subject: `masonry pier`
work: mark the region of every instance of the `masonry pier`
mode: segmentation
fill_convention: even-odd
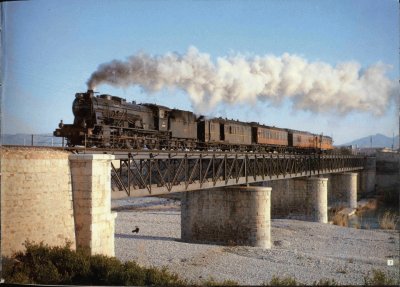
[[[251,187],[228,187],[187,192],[182,194],[181,213],[181,237],[183,241],[225,244],[245,245],[262,247],[267,249],[271,248],[270,213],[270,200],[271,188],[250,186]]]
[[[279,180],[264,182],[262,185],[272,187],[271,204],[271,214],[272,218],[289,218],[301,220],[312,221],[327,223],[327,178],[311,177],[305,177],[301,178]]]
[[[111,212],[111,167],[110,162],[114,159],[114,155],[108,155],[96,154],[91,155],[83,154],[69,156],[71,171],[73,196],[74,200],[74,210],[76,242],[77,248],[88,248],[92,254],[101,254],[110,256],[114,256],[114,236],[116,212]]]
[[[325,178],[312,177],[307,179],[307,192],[311,195],[312,199],[313,210],[312,214],[313,218],[313,221],[323,223],[328,223],[328,222],[327,187],[328,178]]]
[[[329,193],[329,204],[332,206],[340,206],[349,208],[353,209],[357,208],[357,193],[358,173],[353,173],[347,172],[349,173],[343,173],[333,174],[330,176]]]
[[[359,198],[365,196],[369,194],[373,194],[375,191],[375,187],[377,182],[376,179],[376,158],[374,157],[367,157],[366,162],[365,168],[361,171],[359,173],[358,184]]]

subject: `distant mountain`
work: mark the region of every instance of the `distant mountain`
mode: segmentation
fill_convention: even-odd
[[[39,146],[61,146],[62,144],[62,138],[58,137],[55,137],[51,134],[2,134],[1,137],[1,144],[6,145],[21,145],[32,146],[30,145]]]
[[[368,147],[385,148],[383,147],[391,148],[393,143],[393,137],[389,137],[382,134],[378,134],[365,137],[364,137],[341,145],[344,146],[350,146],[348,145],[356,146],[360,148],[370,148]],[[399,146],[399,136],[397,135],[394,139],[394,147],[396,150]]]

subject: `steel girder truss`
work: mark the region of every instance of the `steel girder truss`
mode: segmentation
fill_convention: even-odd
[[[113,161],[111,176],[114,191],[120,191],[120,196],[137,196],[154,195],[193,190],[252,183],[265,181],[298,177],[315,176],[330,173],[360,170],[364,168],[365,161],[364,157],[343,155],[301,155],[244,153],[164,152],[155,153],[149,152],[140,152],[134,154],[130,153],[118,156],[118,161]]]

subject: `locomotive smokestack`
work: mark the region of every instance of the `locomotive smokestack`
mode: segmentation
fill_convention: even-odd
[[[87,91],[87,95],[88,93],[90,97],[93,97],[94,95],[94,90],[92,89],[88,89]]]
[[[316,112],[327,112],[332,111],[344,114],[354,111],[368,112],[377,115],[383,115],[393,99],[399,93],[398,88],[393,80],[387,78],[385,74],[390,67],[382,63],[378,63],[366,68],[354,61],[342,63],[333,66],[319,61],[311,62],[304,58],[286,53],[279,57],[271,55],[248,57],[240,54],[224,57],[219,57],[213,62],[209,54],[201,53],[194,47],[190,47],[186,54],[168,53],[161,56],[153,56],[142,53],[131,56],[125,61],[114,60],[108,63],[101,64],[96,71],[92,74],[87,83],[89,89],[104,83],[117,87],[128,87],[132,85],[138,85],[148,92],[154,92],[166,88],[179,88],[188,93],[196,112],[209,112],[220,103],[234,104],[239,103],[254,104],[260,100],[272,103],[280,103],[287,97],[293,104],[294,108]]]

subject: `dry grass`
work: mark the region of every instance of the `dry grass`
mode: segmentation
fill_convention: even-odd
[[[348,227],[349,222],[347,214],[342,213],[344,206],[338,206],[331,208],[329,211],[329,218],[331,218],[332,223],[335,225],[346,227]]]
[[[380,227],[383,229],[390,229],[395,230],[398,222],[399,222],[399,217],[394,213],[389,212],[391,211],[386,211],[383,216],[378,218]]]
[[[377,200],[375,199],[369,199],[367,203],[368,204],[363,205],[362,207],[358,207],[356,211],[356,215],[359,216],[361,216],[365,211],[369,210],[373,210],[377,208]]]
[[[340,212],[336,212],[333,216],[332,220],[334,225],[342,226],[344,227],[348,227],[348,217],[347,215]]]

